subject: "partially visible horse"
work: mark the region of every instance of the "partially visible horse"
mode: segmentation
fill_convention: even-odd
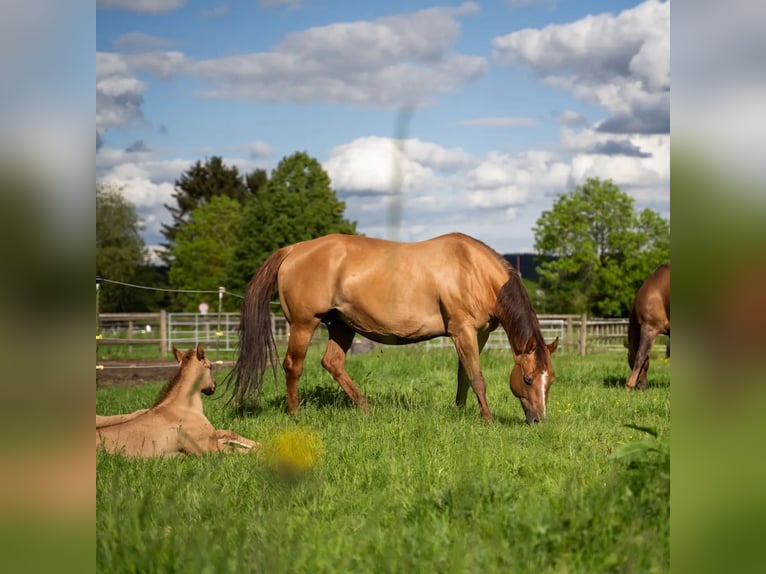
[[[216,383],[212,375],[212,364],[206,357],[202,344],[184,353],[173,347],[173,353],[179,364],[178,372],[163,388],[152,406],[129,414],[96,417],[96,446],[109,452],[144,458],[185,454],[199,455],[208,452],[237,450],[232,447],[240,447],[247,450],[257,448],[259,444],[230,430],[216,430],[204,415],[201,394],[212,395],[216,388]]]
[[[510,381],[512,393],[519,398],[528,423],[542,421],[546,416],[547,400],[554,373],[550,357],[557,347],[558,339],[546,346],[535,312],[518,273],[499,254],[481,242],[463,234],[455,233],[416,243],[401,243],[365,237],[334,234],[288,246],[275,251],[259,268],[248,285],[241,309],[239,355],[231,375],[234,381],[233,398],[238,404],[260,392],[266,367],[276,368],[277,353],[268,306],[274,290],[278,289],[280,304],[291,329],[283,365],[286,377],[288,413],[295,414],[299,409],[298,384],[311,336],[321,322],[327,325],[329,340],[321,363],[355,404],[366,410],[367,400],[345,371],[345,358],[356,332],[373,341],[395,345],[408,344],[448,335],[453,340],[458,356],[456,406],[464,407],[469,383],[475,393],[484,420],[491,420],[479,357],[491,331],[502,325],[512,346],[515,365]]]
[[[649,362],[649,356],[653,343],[659,334],[670,335],[670,262],[661,265],[648,277],[636,293],[629,317],[628,338],[628,362],[632,370],[625,386],[630,390],[645,387]]]

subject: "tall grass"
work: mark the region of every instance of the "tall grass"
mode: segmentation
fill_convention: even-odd
[[[344,394],[319,365],[321,349],[311,349],[301,384],[302,410],[295,420],[284,413],[284,384],[267,385],[258,408],[239,413],[218,400],[206,400],[206,414],[217,428],[229,428],[269,446],[288,429],[310,428],[323,443],[323,457],[314,469],[290,481],[273,471],[262,454],[228,455],[141,461],[97,453],[97,567],[100,572],[656,572],[669,571],[669,487],[670,377],[668,364],[655,358],[649,374],[650,389],[628,394],[622,387],[629,370],[623,353],[584,357],[554,356],[556,375],[545,424],[530,426],[523,423],[523,411],[507,387],[511,356],[505,351],[485,351],[483,365],[494,422],[488,426],[481,421],[475,399],[461,412],[454,410],[456,359],[453,352],[402,348],[388,348],[349,358],[348,371],[367,395],[371,409],[366,415],[349,406]],[[162,383],[147,386],[97,390],[97,410],[102,414],[125,412],[150,404]]]

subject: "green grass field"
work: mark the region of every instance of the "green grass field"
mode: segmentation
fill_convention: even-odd
[[[311,348],[300,387],[302,411],[295,419],[284,414],[284,380],[266,385],[259,407],[239,414],[219,400],[205,399],[206,415],[217,428],[228,428],[264,444],[263,454],[227,454],[142,461],[97,453],[97,568],[99,572],[402,572],[669,572],[670,364],[655,357],[649,373],[650,389],[628,394],[622,387],[629,372],[624,352],[590,356],[554,355],[556,378],[550,394],[546,424],[524,425],[522,409],[507,387],[511,358],[507,351],[484,351],[482,361],[494,423],[483,424],[472,395],[464,412],[454,410],[456,359],[454,352],[403,348],[385,348],[348,359],[348,371],[369,398],[370,410],[366,415],[349,406],[344,394],[319,364],[321,349]],[[287,478],[272,470],[267,455],[284,431],[307,428],[323,445],[318,465],[299,476]],[[97,390],[98,414],[126,412],[150,405],[162,384]],[[655,429],[658,437],[626,425]]]

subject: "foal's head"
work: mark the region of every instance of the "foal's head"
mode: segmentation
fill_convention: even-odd
[[[212,395],[216,388],[216,383],[212,374],[212,363],[206,358],[204,347],[199,343],[196,348],[190,350],[185,353],[180,351],[174,346],[172,348],[173,353],[179,364],[179,372],[183,382],[193,381],[195,391],[196,389],[207,395]]]
[[[524,411],[527,423],[540,422],[545,420],[549,387],[553,381],[555,374],[551,360],[551,356],[556,350],[558,343],[558,336],[552,343],[539,345],[534,335],[527,342],[521,353],[514,352],[515,364],[511,372],[510,381],[510,387],[512,392],[519,400]]]

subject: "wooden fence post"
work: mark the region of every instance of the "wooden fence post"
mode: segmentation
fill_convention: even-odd
[[[566,318],[566,341],[565,350],[570,353],[574,348],[573,325],[573,318],[570,314]]]
[[[581,317],[580,342],[580,355],[585,357],[586,353],[586,346],[587,338],[586,334],[587,328],[587,314],[583,313]]]
[[[165,358],[167,354],[167,313],[163,308],[160,312],[160,354],[161,358]]]

